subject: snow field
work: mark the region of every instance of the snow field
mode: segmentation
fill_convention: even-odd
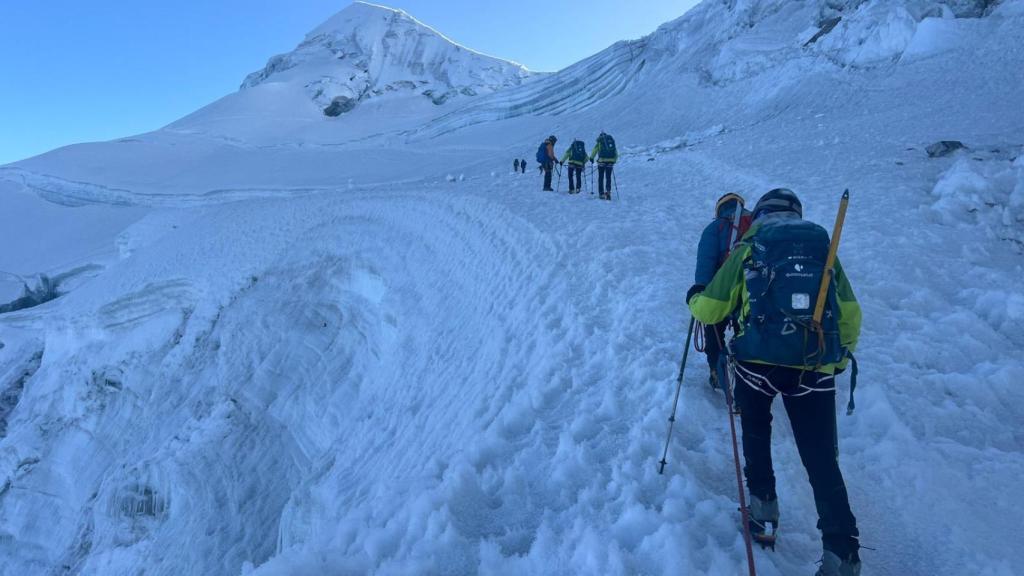
[[[851,155],[843,171],[818,169],[837,153],[835,144],[803,145],[818,127],[788,118],[799,131],[791,142],[758,145],[772,130],[719,133],[692,147],[629,157],[616,171],[621,193],[613,203],[537,192],[538,175],[468,176],[465,181],[314,194],[158,211],[121,234],[125,257],[92,282],[55,302],[4,318],[2,339],[35,342],[34,348],[0,349],[6,362],[23,364],[46,349],[19,422],[52,421],[42,431],[20,425],[5,460],[13,478],[44,488],[17,496],[31,508],[84,510],[52,527],[20,526],[25,561],[67,549],[63,562],[85,573],[112,573],[147,563],[170,575],[221,558],[220,571],[251,562],[257,574],[312,572],[342,573],[734,573],[744,564],[723,401],[706,387],[703,359],[692,352],[666,476],[656,475],[687,318],[680,299],[691,279],[695,240],[720,191],[737,190],[752,198],[774,185],[790,185],[803,197],[808,216],[827,225],[842,186],[855,191],[841,255],[866,311],[858,413],[840,419],[842,462],[866,544],[865,560],[876,573],[942,573],[959,564],[987,574],[1010,574],[1005,558],[1013,515],[964,514],[964,510],[1013,510],[1009,492],[970,490],[1019,476],[1019,364],[1014,326],[985,302],[1000,299],[988,286],[1006,277],[1010,248],[979,235],[966,245],[933,222],[928,188],[954,160],[927,160],[919,150],[883,164],[853,139],[838,147]],[[813,505],[785,417],[778,413],[775,450],[784,525],[779,553],[758,555],[760,573],[801,574],[818,554]],[[971,265],[970,285],[936,279],[952,249]],[[919,530],[937,514],[959,520],[945,536]],[[170,558],[161,542],[192,542],[196,533],[205,538]],[[121,461],[117,475],[83,462]],[[99,484],[95,494],[71,488]],[[101,449],[87,438],[108,438]]]
[[[1012,241],[1024,250],[1024,156],[1018,156],[1012,159],[986,158],[970,152],[958,154],[957,162],[936,183],[932,193],[936,198],[933,207],[937,219],[944,224],[954,225],[962,223],[965,229],[973,230],[975,234],[985,234],[989,239]],[[1011,298],[1010,312],[1016,309]],[[1011,313],[1009,320],[1020,318]]]
[[[1002,19],[942,23],[958,32],[906,58],[927,25],[915,11],[931,2],[863,3],[836,47],[881,60],[845,68],[847,55],[786,45],[819,6],[735,1],[732,13],[713,2],[640,43],[623,43],[554,77],[480,99],[435,120],[420,108],[393,125],[374,127],[373,114],[404,103],[388,94],[363,103],[341,122],[287,119],[305,93],[294,84],[249,88],[157,133],[101,145],[71,147],[0,170],[5,193],[34,193],[57,204],[5,197],[4,234],[27,273],[92,266],[62,298],[0,318],[0,573],[151,574],[738,574],[745,565],[724,401],[707,387],[703,357],[691,352],[665,476],[657,474],[688,318],[682,298],[691,282],[697,237],[722,192],[738,191],[751,202],[773,186],[789,186],[802,197],[806,216],[829,228],[843,188],[854,194],[840,255],[865,312],[857,413],[844,416],[846,377],[839,384],[840,459],[863,536],[865,574],[1014,574],[1022,447],[1021,264],[1012,218],[1019,216],[1020,161],[1007,156],[1021,133],[1020,22]],[[615,203],[541,192],[531,152],[546,134],[592,137],[598,126],[614,133],[624,151]],[[820,551],[813,500],[781,407],[773,441],[783,520],[778,553],[757,552],[759,574],[810,574]],[[983,161],[926,158],[925,145],[956,137],[985,152]],[[42,251],[21,243],[35,220],[76,232]],[[527,174],[506,174],[513,155],[531,160]],[[899,9],[912,15],[918,32],[900,26]],[[251,124],[266,106],[273,121]],[[996,8],[1007,19],[1020,1]]]

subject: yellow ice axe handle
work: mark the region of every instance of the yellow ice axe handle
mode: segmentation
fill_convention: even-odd
[[[845,190],[841,199],[839,210],[836,217],[828,254],[825,266],[825,273],[823,274],[815,306],[813,317],[813,326],[819,326],[822,318],[826,301],[829,284],[834,274],[834,265],[840,240],[846,212],[849,201],[849,189]]]

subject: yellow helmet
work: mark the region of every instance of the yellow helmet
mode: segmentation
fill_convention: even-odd
[[[732,201],[736,201],[738,206],[742,208],[745,204],[743,197],[736,193],[731,192],[725,194],[717,200],[715,211],[715,215],[718,216],[721,209],[724,205]]]

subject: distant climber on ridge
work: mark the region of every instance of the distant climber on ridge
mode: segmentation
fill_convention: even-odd
[[[514,172],[518,173],[520,170],[520,162],[518,158],[516,158],[513,165],[514,167]]]
[[[706,287],[696,284],[688,291],[687,302],[695,319],[714,326],[736,313],[740,328],[728,344],[730,381],[735,386],[733,398],[741,418],[744,471],[749,492],[749,531],[754,541],[774,547],[779,511],[771,453],[771,406],[775,396],[781,394],[799,453],[813,491],[824,551],[816,576],[860,576],[859,534],[838,460],[835,375],[845,369],[859,337],[862,312],[839,260],[835,260],[823,310],[818,314],[816,305],[831,245],[827,231],[816,224],[802,219],[802,204],[789,189],[774,189],[763,195],[754,208],[752,226]],[[811,318],[821,319],[816,327]]]
[[[560,161],[563,166],[567,160],[569,164],[568,172],[569,194],[575,194],[582,191],[582,178],[583,170],[588,158],[583,141],[575,138],[569,148],[567,148]]]
[[[525,159],[521,159],[520,162],[520,166],[521,170],[525,175],[527,163]]]
[[[733,247],[744,235],[751,223],[751,213],[744,209],[744,200],[739,194],[728,193],[717,199],[714,219],[704,229],[699,241],[694,281],[701,290],[710,284],[716,272],[725,262]],[[710,370],[709,382],[713,389],[719,389],[725,377],[725,364],[721,352],[724,345],[725,331],[728,319],[713,325],[703,325],[703,334],[704,350]],[[736,210],[740,211],[738,220]]]
[[[555,136],[551,135],[542,142],[537,152],[536,159],[540,166],[544,174],[544,178],[543,191],[554,191],[551,186],[552,172],[554,165],[558,160],[554,150],[554,144],[558,141]]]
[[[598,168],[598,180],[599,198],[607,200],[611,200],[613,169],[615,163],[618,159],[618,155],[615,141],[613,137],[602,131],[598,137],[595,145],[589,157],[590,162],[594,163],[596,157]]]

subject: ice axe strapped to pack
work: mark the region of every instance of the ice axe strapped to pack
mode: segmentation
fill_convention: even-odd
[[[825,265],[825,272],[822,276],[812,319],[811,327],[817,333],[819,342],[819,349],[823,349],[825,345],[825,335],[822,323],[829,286],[833,281],[835,273],[834,267],[849,200],[849,191],[847,188],[842,195],[839,208],[831,237],[829,249]]]

